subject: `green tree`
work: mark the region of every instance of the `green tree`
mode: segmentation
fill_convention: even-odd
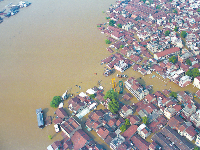
[[[181,33],[181,37],[184,38],[187,36],[187,32],[186,31],[182,31]]]
[[[166,32],[165,30],[165,36],[169,36],[170,32],[168,29]]]
[[[130,125],[130,123],[129,119],[125,119],[125,125],[128,126]]]
[[[143,116],[145,117],[142,117],[142,121],[146,126],[148,124],[148,120],[147,116]]]
[[[169,18],[169,22],[170,24],[172,19],[170,18]]]
[[[108,97],[110,100],[116,99],[114,100],[118,100],[118,96],[119,96],[118,92],[115,92],[114,90],[111,90],[107,91],[104,97],[105,101]]]
[[[187,75],[193,78],[193,79],[198,76],[200,75],[198,68],[193,68],[192,70],[188,70],[186,73],[186,75]]]
[[[177,98],[177,93],[175,92],[171,92],[170,95],[172,97]]]
[[[52,137],[51,134],[50,136],[49,134],[48,137],[51,141]]]
[[[110,26],[114,26],[115,22],[114,20],[110,20],[109,23]]]
[[[192,65],[191,61],[189,60],[191,59],[186,59],[186,64],[190,66]]]
[[[194,78],[200,75],[198,68],[193,68],[192,70],[193,78]]]
[[[91,94],[90,97],[92,99],[94,99],[96,97],[95,94]]]
[[[145,3],[147,1],[145,0],[141,0]]]
[[[193,77],[192,70],[188,70],[186,73],[186,75],[191,76],[189,77]]]
[[[106,19],[110,19],[110,17],[106,17]]]
[[[122,132],[126,131],[126,125],[122,125],[120,128],[121,132],[124,133]]]
[[[123,48],[124,46],[125,45],[120,45],[120,48]]]
[[[194,149],[195,150],[199,150],[199,149],[196,145]]]
[[[176,56],[172,56],[169,58],[169,62],[172,62],[174,65],[178,60]]]
[[[161,9],[161,7],[162,6],[158,5],[157,4],[156,9]]]
[[[110,44],[112,42],[110,40],[106,39],[105,42],[106,44]]]
[[[176,26],[175,25],[174,31],[177,32],[178,31],[178,27]]]
[[[121,24],[117,24],[118,27],[121,28],[122,28],[122,25]]]
[[[119,104],[117,100],[113,99],[108,103],[108,107],[111,112],[115,114],[118,112],[119,108]]]
[[[59,105],[61,101],[61,97],[59,96],[54,96],[53,100],[50,102],[50,106],[54,108],[57,108]]]
[[[177,13],[176,14],[178,13],[176,8],[175,10],[174,8],[173,13]]]
[[[198,7],[197,12],[200,12],[200,8],[199,9]]]

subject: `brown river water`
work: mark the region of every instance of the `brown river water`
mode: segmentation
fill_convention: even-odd
[[[0,149],[5,150],[9,150],[13,149],[20,150],[43,150],[54,141],[62,139],[61,135],[56,135],[53,126],[48,126],[41,130],[37,126],[37,120],[35,110],[39,108],[43,109],[46,115],[53,115],[55,109],[49,107],[50,102],[55,95],[62,95],[67,89],[71,89],[71,93],[76,94],[81,91],[85,92],[89,88],[96,86],[99,80],[102,80],[102,85],[107,90],[111,88],[111,78],[115,77],[117,73],[107,78],[102,75],[105,66],[100,66],[100,60],[110,55],[106,50],[107,45],[105,43],[106,36],[101,34],[97,29],[96,24],[106,22],[105,17],[106,15],[102,13],[112,4],[114,4],[115,0],[67,0],[63,1],[45,0],[34,0],[30,7],[21,9],[18,14],[9,18],[5,18],[3,23],[0,26],[0,93],[1,97],[0,114],[1,118],[0,125]],[[129,76],[134,76],[142,83],[148,85],[153,84],[154,91],[172,87],[172,91],[188,90],[192,92],[198,91],[191,85],[183,89],[172,83],[168,83],[167,86],[159,78],[150,79],[151,75],[146,76],[139,79],[140,74],[129,69],[125,73]],[[16,4],[20,1],[14,0],[5,0],[0,3],[0,11],[6,5],[10,3]],[[108,149],[108,146],[92,132],[88,134],[97,141]],[[52,135],[53,139],[49,140],[47,135]],[[130,103],[137,101],[134,97]],[[82,90],[75,86],[80,85]],[[120,80],[116,79],[117,83]]]

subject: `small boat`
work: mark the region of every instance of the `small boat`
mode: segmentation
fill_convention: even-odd
[[[44,127],[44,123],[43,112],[41,108],[37,109],[36,108],[37,119],[38,123],[38,127],[42,129]]]
[[[66,92],[62,95],[62,99],[65,100],[68,98],[68,94],[67,96],[68,91],[66,89]]]

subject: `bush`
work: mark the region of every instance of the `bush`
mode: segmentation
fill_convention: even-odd
[[[52,137],[51,134],[50,136],[49,134],[48,137],[51,141]]]

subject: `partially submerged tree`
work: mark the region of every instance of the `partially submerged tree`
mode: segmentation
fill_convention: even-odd
[[[51,141],[52,137],[51,134],[50,136],[49,134],[48,137]]]
[[[175,92],[171,92],[170,95],[172,97],[177,98],[177,93]]]
[[[105,42],[106,44],[110,44],[112,42],[110,40],[106,39]]]
[[[59,96],[54,96],[53,100],[50,102],[50,106],[54,108],[57,108],[59,105],[61,101],[61,97]]]

